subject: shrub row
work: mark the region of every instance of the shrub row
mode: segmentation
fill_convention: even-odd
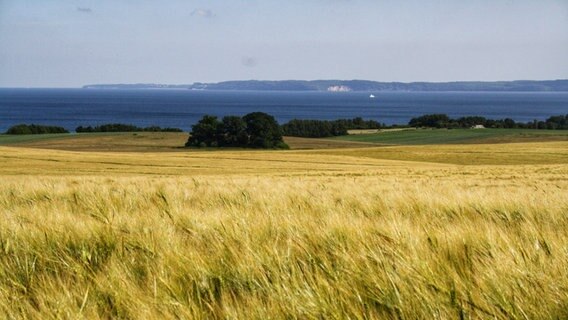
[[[106,124],[94,127],[90,126],[85,127],[81,126],[78,127],[74,130],[78,133],[108,132],[183,132],[183,130],[176,128],[162,128],[158,126],[139,127],[132,125],[116,123],[111,124]]]
[[[342,119],[330,121],[314,120],[306,120],[294,119],[282,125],[283,134],[287,136],[306,137],[310,137],[314,138],[336,136],[344,135],[348,134],[347,130],[354,129],[378,129],[383,126],[379,122],[372,120],[364,120],[360,117],[350,119]]]
[[[21,124],[10,127],[6,132],[6,134],[18,135],[35,134],[44,134],[65,133],[70,133],[65,128],[56,126],[49,126],[32,124],[28,125],[24,124]]]
[[[445,114],[428,114],[419,117],[413,118],[409,121],[409,126],[416,127],[447,128],[468,128],[477,125],[482,125],[488,128],[513,128],[536,129],[553,129],[564,130],[568,129],[568,115],[562,115],[550,117],[544,121],[539,121],[535,120],[527,123],[517,122],[509,118],[494,120],[479,116],[470,116],[453,119]]]
[[[305,137],[317,138],[322,137],[339,136],[348,134],[347,129],[344,125],[337,123],[337,121],[306,120],[294,119],[281,126],[284,135],[288,136]]]

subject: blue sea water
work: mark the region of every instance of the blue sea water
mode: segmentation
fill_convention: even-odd
[[[366,92],[333,93],[329,92],[277,92],[255,91],[200,91],[167,89],[145,90],[66,89],[5,89],[0,89],[0,133],[15,124],[26,123],[62,126],[71,131],[78,126],[97,125],[108,123],[123,123],[141,126],[157,125],[163,127],[177,127],[188,131],[205,113],[221,117],[225,115],[243,115],[250,112],[261,111],[274,115],[279,122],[283,123],[295,118],[328,120],[359,117],[376,120],[388,124],[406,124],[412,117],[434,113],[445,113],[452,117],[478,115],[494,119],[511,118],[517,121],[545,120],[548,116],[568,114],[568,92]],[[375,95],[374,99],[368,98],[371,93]]]

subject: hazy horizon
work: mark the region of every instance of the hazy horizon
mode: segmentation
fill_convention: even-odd
[[[473,81],[551,80],[568,78],[568,2],[561,0],[532,1],[528,0],[482,0],[466,2],[454,0],[410,0],[405,2],[358,0],[292,0],[287,2],[248,0],[188,1],[174,0],[158,3],[151,1],[64,0],[55,2],[2,0],[0,4],[0,87],[20,87],[69,88],[92,84],[129,83],[190,84],[196,82],[217,82],[235,80],[346,80],[355,79],[388,82],[440,82]]]

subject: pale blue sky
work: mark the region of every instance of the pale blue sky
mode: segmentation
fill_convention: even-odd
[[[568,0],[286,0],[185,0],[160,1],[128,0],[0,0],[0,87],[73,87],[94,83],[128,83],[145,82],[176,84],[244,79],[365,79],[383,81],[427,81],[549,79],[568,78]]]

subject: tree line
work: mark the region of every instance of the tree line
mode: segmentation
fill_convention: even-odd
[[[314,138],[347,135],[349,130],[354,129],[379,129],[385,126],[374,120],[365,120],[360,117],[350,119],[340,119],[331,121],[321,120],[308,120],[294,119],[282,125],[283,134],[287,136],[306,137]]]
[[[117,124],[106,124],[98,126],[79,126],[74,130],[78,133],[112,132],[183,132],[183,130],[178,128],[169,128],[171,127],[162,128],[158,126],[140,127],[132,125],[115,123]],[[39,134],[50,134],[69,133],[69,131],[62,127],[58,126],[52,126],[32,124],[29,125],[25,124],[19,124],[11,127],[4,133],[9,134],[16,135]]]
[[[134,125],[115,123],[110,124],[105,124],[93,127],[89,126],[85,127],[81,126],[78,127],[74,130],[78,133],[108,132],[183,132],[183,130],[176,128],[172,128],[168,127],[164,128],[157,126],[139,127]]]
[[[282,139],[283,135],[290,136],[318,138],[345,135],[352,129],[380,129],[406,126],[398,125],[387,126],[374,120],[365,120],[360,117],[351,119],[325,120],[310,120],[294,119],[282,125],[278,124],[273,116],[260,112],[253,112],[242,117],[236,116],[226,116],[219,120],[216,116],[206,115],[196,124],[192,126],[191,134],[185,146],[202,147],[241,147],[264,148],[287,148]],[[467,116],[454,119],[445,114],[428,114],[413,118],[408,123],[407,127],[444,128],[470,128],[474,126],[481,125],[487,128],[507,128],[568,130],[568,115],[562,115],[552,116],[543,121],[517,122],[509,118],[495,120],[479,116]],[[80,133],[103,132],[183,132],[178,128],[162,128],[158,126],[140,127],[134,125],[115,123],[96,126],[77,127],[76,132]],[[9,128],[5,134],[31,134],[70,133],[64,127],[55,126],[18,124]]]
[[[32,124],[29,125],[25,124],[20,124],[10,127],[6,132],[6,134],[18,135],[39,134],[50,134],[69,133],[69,131],[62,127],[56,126],[51,126]]]
[[[429,114],[414,118],[409,121],[409,126],[414,127],[443,128],[470,128],[477,125],[481,125],[487,128],[512,128],[533,129],[568,130],[568,114],[564,116],[563,115],[553,116],[550,117],[544,121],[539,121],[535,120],[530,122],[516,122],[512,119],[508,118],[494,120],[479,116],[469,116],[453,119],[445,114]]]

